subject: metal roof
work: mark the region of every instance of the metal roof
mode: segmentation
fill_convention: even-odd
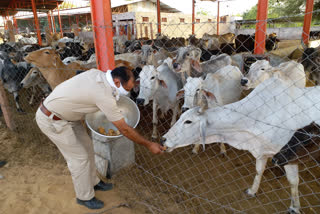
[[[31,0],[1,0],[0,3],[0,10],[1,14],[6,15],[7,15],[7,10],[9,14],[12,15],[16,13],[16,11],[32,11],[32,5]],[[55,9],[57,6],[57,1],[59,5],[60,4],[63,3],[63,0],[35,0],[37,11],[41,11],[46,12],[46,11]]]

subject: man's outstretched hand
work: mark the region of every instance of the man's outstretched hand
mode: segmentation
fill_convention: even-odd
[[[165,149],[164,147],[157,143],[151,142],[148,147],[149,151],[153,153],[154,154],[162,154]]]

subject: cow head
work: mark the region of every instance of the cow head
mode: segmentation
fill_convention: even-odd
[[[177,99],[179,99],[182,97],[184,97],[184,103],[182,107],[182,111],[184,112],[189,109],[194,107],[198,105],[197,104],[196,97],[200,90],[203,80],[202,78],[195,78],[189,77],[188,76],[187,81],[183,88],[177,94]]]
[[[167,86],[165,82],[159,78],[159,73],[155,68],[153,65],[145,65],[139,75],[140,89],[139,94],[137,98],[137,104],[143,105],[147,105],[153,98],[158,88],[161,87],[167,88]]]
[[[205,109],[200,107],[195,108],[191,109],[182,114],[180,118],[171,128],[161,139],[161,144],[167,147],[166,151],[170,152],[177,148],[186,146],[197,143],[201,141],[204,147],[206,139],[206,131],[208,123],[207,116]]]
[[[141,41],[141,62],[142,66],[141,67],[145,65],[153,65],[153,60],[154,54],[158,51],[154,49],[153,48],[154,41],[152,41],[151,45],[149,45],[143,44]]]
[[[247,76],[241,79],[241,84],[243,88],[247,90],[251,88],[255,88],[261,83],[265,80],[270,78],[273,75],[271,70],[272,66],[270,64],[267,60],[259,60],[257,61],[251,65],[248,73]]]
[[[22,80],[20,84],[21,88],[26,88],[30,87],[33,82],[34,84],[36,79],[40,79],[41,78],[41,74],[39,70],[35,67],[33,68],[30,69],[30,70],[23,80]]]
[[[174,71],[179,72],[185,72],[190,75],[192,68],[198,72],[202,72],[200,68],[200,61],[201,53],[202,53],[200,48],[197,48],[193,46],[190,46],[186,47],[181,47],[177,50],[177,54],[173,61],[173,67]]]

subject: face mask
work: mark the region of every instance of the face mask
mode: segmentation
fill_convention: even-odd
[[[115,84],[112,77],[111,72],[111,70],[109,70],[106,72],[106,76],[107,80],[111,86],[115,88],[120,94],[120,95],[124,95],[125,96],[129,94],[129,91],[125,90],[120,82],[120,87],[118,88]]]

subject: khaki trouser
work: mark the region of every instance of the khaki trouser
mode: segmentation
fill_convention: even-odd
[[[74,122],[70,122],[63,120],[55,121],[43,114],[39,108],[36,114],[36,120],[38,125],[41,130],[58,148],[64,157],[66,161],[72,177],[75,191],[77,198],[81,200],[89,200],[94,197],[94,186],[100,181],[96,174],[96,170],[95,166],[93,146],[92,142],[85,129],[82,125],[80,121]]]

